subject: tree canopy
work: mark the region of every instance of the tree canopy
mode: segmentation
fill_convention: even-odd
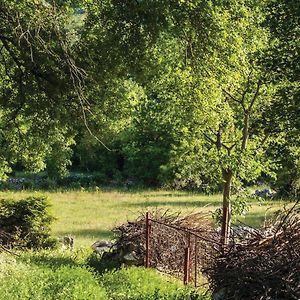
[[[69,157],[67,148],[72,142],[74,130],[68,125],[74,116],[78,116],[78,109],[79,105],[77,89],[85,77],[85,72],[74,64],[74,57],[72,47],[66,26],[68,14],[63,9],[42,1],[2,1],[0,3],[0,23],[1,27],[0,38],[1,60],[0,64],[1,88],[0,97],[1,119],[0,123],[1,143],[1,174],[5,173],[11,165],[21,162],[31,170],[41,170],[45,168],[45,161],[52,158],[59,147],[61,156]],[[60,162],[65,160],[61,158],[55,163],[59,169]]]

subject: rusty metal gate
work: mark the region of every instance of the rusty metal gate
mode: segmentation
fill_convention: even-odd
[[[176,226],[152,219],[149,212],[147,212],[145,218],[145,267],[153,267],[159,270],[172,275],[183,280],[184,284],[193,283],[195,287],[199,286],[199,281],[202,267],[207,266],[210,262],[213,256],[219,253],[220,243],[204,234],[202,235],[187,228]],[[163,236],[166,236],[166,231],[168,236],[174,237],[171,241]]]

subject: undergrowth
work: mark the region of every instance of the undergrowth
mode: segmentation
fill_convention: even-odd
[[[208,295],[204,296],[200,291],[196,291],[191,287],[186,287],[180,282],[162,275],[154,270],[134,267],[117,269],[112,270],[99,274],[87,265],[87,258],[90,253],[82,250],[77,252],[61,251],[55,251],[19,252],[17,258],[7,254],[0,253],[0,291],[1,299],[12,300],[16,299],[37,300],[66,300],[64,299],[85,300],[93,299],[102,300],[194,300],[202,300],[210,299]]]

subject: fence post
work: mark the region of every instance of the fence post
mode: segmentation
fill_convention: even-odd
[[[196,235],[195,238],[195,249],[194,247],[195,255],[194,270],[195,274],[193,275],[195,276],[194,279],[195,283],[194,281],[194,286],[197,287],[197,281],[198,279],[197,272],[198,264],[197,266],[198,260],[198,246],[197,244],[198,240]]]
[[[149,216],[149,212],[147,212],[146,215],[146,248],[145,263],[145,267],[148,268],[150,267],[150,249],[151,227],[151,220]]]
[[[190,273],[190,248],[188,247],[185,248],[184,266],[184,283],[185,285],[189,283]]]

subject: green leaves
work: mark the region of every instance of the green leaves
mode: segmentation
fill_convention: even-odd
[[[78,99],[78,90],[84,78],[84,71],[75,65],[71,41],[65,26],[69,17],[69,13],[66,7],[53,6],[44,1],[9,1],[1,0],[0,5],[1,14],[0,19],[1,32],[0,37],[0,107],[1,119],[0,124],[1,144],[0,153],[2,153],[8,167],[18,162],[31,171],[40,171],[46,168],[45,160],[47,156],[52,156],[54,145],[60,144],[62,149],[73,134],[68,125],[73,123],[73,118],[79,116],[78,108],[82,101]],[[2,168],[1,173],[8,172],[9,168]]]
[[[88,42],[82,49],[92,55],[92,71],[97,73],[98,82],[109,83],[108,79],[119,77],[121,81],[130,77],[145,96],[136,99],[131,117],[124,127],[129,127],[123,134],[127,142],[122,151],[129,163],[129,174],[146,178],[144,169],[151,170],[148,177],[165,183],[180,178],[189,178],[199,183],[199,178],[219,181],[222,169],[230,169],[243,179],[248,175],[251,180],[260,174],[264,167],[258,168],[259,162],[263,161],[263,155],[255,155],[260,147],[260,142],[264,133],[252,130],[264,107],[269,104],[274,89],[265,88],[264,75],[258,63],[259,54],[268,46],[269,32],[262,27],[264,3],[253,1],[242,1],[219,3],[200,1],[131,1],[125,2],[108,1],[89,5],[90,13],[86,21],[86,30],[82,40]],[[101,64],[101,72],[95,68]],[[120,111],[127,108],[121,105]],[[134,170],[140,170],[135,175]]]
[[[0,201],[0,223],[4,234],[1,238],[0,243],[9,247],[43,248],[47,248],[55,245],[55,240],[50,238],[50,225],[54,218],[49,212],[49,205],[50,207],[49,199],[43,196],[34,196],[16,201],[2,198]]]

